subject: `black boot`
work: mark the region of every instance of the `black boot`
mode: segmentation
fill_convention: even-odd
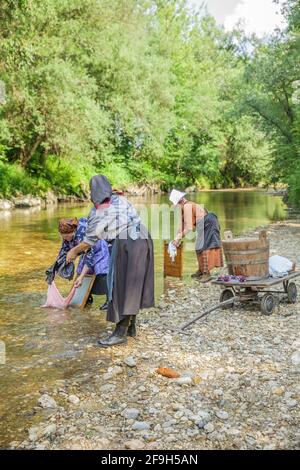
[[[130,317],[121,321],[117,324],[115,329],[113,333],[108,337],[102,340],[98,340],[98,344],[103,347],[108,347],[121,344],[127,343],[127,334],[128,326],[130,319]]]
[[[136,315],[132,315],[131,318],[127,333],[127,336],[134,337],[136,337]]]

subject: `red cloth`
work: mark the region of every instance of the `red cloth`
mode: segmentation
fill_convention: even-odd
[[[209,273],[213,268],[217,267],[221,267],[223,266],[223,262],[222,249],[220,248],[211,248],[213,249],[206,250],[200,253],[197,253],[198,262],[199,266],[199,271],[204,274]]]
[[[72,288],[70,292],[66,298],[63,298],[59,291],[58,290],[54,282],[53,282],[48,288],[46,304],[41,307],[60,308],[67,308],[74,296],[76,289],[75,287]]]

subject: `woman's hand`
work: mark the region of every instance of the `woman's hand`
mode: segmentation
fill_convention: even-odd
[[[79,288],[82,284],[83,278],[83,276],[80,276],[75,280],[74,285],[75,288]]]
[[[180,244],[181,243],[176,240],[173,240],[172,243],[176,248],[178,248]]]
[[[69,263],[75,260],[77,256],[77,252],[75,248],[72,248],[72,249],[68,251],[66,258],[67,263]]]

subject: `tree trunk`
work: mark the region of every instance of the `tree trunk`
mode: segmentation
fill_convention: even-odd
[[[27,150],[22,150],[21,153],[21,166],[24,168],[26,168],[29,162],[33,156],[37,149],[41,143],[44,137],[40,136],[39,135],[31,148]]]

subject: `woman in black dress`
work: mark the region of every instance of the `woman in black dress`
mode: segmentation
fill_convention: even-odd
[[[107,320],[116,323],[116,327],[112,335],[105,339],[98,342],[101,346],[107,347],[127,342],[127,335],[135,336],[136,332],[135,321],[140,309],[154,307],[154,262],[153,243],[150,235],[146,228],[141,224],[140,218],[135,209],[123,196],[113,192],[111,185],[104,175],[96,175],[90,181],[91,198],[94,205],[88,217],[88,224],[85,237],[82,243],[70,251],[67,256],[67,262],[72,261],[80,252],[88,249],[100,239],[106,240],[112,246],[110,264],[108,276],[108,301]]]

